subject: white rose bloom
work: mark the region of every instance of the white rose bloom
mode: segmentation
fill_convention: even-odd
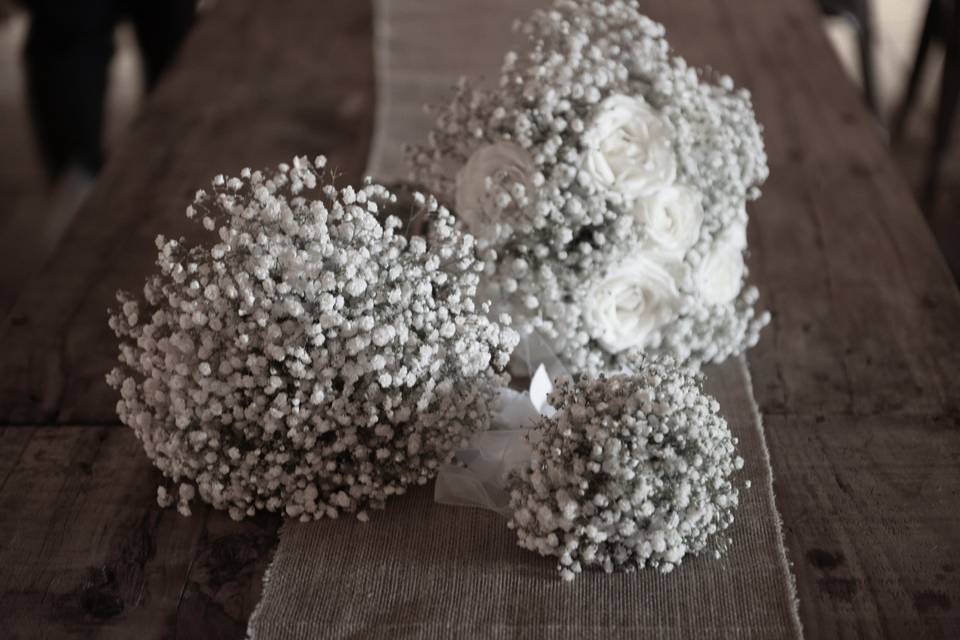
[[[679,299],[679,292],[674,276],[662,265],[648,256],[642,254],[629,257],[626,261],[609,271],[590,291],[584,303],[584,315],[593,335],[608,352],[615,353],[634,347],[644,348],[651,333],[676,318]]]
[[[518,187],[526,197],[531,190],[531,178],[534,172],[533,159],[526,150],[512,142],[504,141],[481,147],[474,151],[466,163],[456,174],[456,213],[473,235],[479,238],[491,238],[494,234],[495,226],[504,211],[516,206]]]
[[[666,256],[680,260],[698,240],[703,219],[702,196],[698,191],[687,187],[676,185],[658,191],[654,195],[636,200],[631,208],[630,212],[644,227],[654,249]]]
[[[677,164],[669,133],[669,127],[643,98],[614,95],[600,102],[590,127],[584,134],[583,141],[586,148],[584,170],[601,186],[620,193],[629,200],[650,195],[672,184],[676,178]]]
[[[705,257],[698,267],[696,273],[696,279],[700,297],[709,304],[716,305],[729,303],[737,297],[741,290],[745,271],[745,265],[743,253],[747,246],[745,223],[738,221],[719,237],[712,250]]]

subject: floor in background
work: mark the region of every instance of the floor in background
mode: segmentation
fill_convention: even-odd
[[[68,181],[52,192],[46,183],[32,141],[28,114],[24,100],[21,52],[29,21],[23,14],[18,14],[0,24],[0,254],[17,256],[18,269],[0,274],[0,318],[13,302],[24,281],[42,265],[56,247],[85,191],[83,181]],[[903,82],[909,70],[926,3],[922,0],[874,0],[877,25],[876,59],[878,90],[884,122],[898,100]],[[117,32],[117,52],[111,68],[111,81],[106,124],[108,149],[120,137],[136,110],[141,82],[138,57],[132,31],[122,26]],[[958,137],[945,164],[938,203],[928,214],[928,219],[956,276],[960,277],[960,129],[958,125]],[[926,157],[930,142],[930,127],[936,95],[940,53],[935,50],[928,72],[922,101],[911,119],[903,141],[894,152],[908,180],[917,193],[926,170]],[[833,19],[824,23],[844,65],[855,79],[859,78],[854,34],[842,20]]]

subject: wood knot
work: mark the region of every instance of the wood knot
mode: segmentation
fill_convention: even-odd
[[[98,619],[107,619],[118,616],[124,609],[125,604],[119,593],[119,584],[115,573],[110,567],[100,566],[88,570],[80,586],[80,605],[85,612]]]
[[[812,565],[821,570],[828,571],[836,568],[844,563],[845,559],[842,553],[839,552],[833,553],[829,551],[817,548],[811,548],[807,554],[807,559]]]
[[[914,605],[917,611],[922,615],[934,609],[949,611],[951,608],[951,600],[944,592],[929,590],[925,590],[913,594]]]
[[[851,578],[841,578],[828,576],[817,580],[819,587],[833,599],[847,603],[851,603],[859,589],[859,582]]]
[[[233,534],[222,537],[214,541],[209,550],[201,554],[198,558],[195,577],[202,582],[214,587],[219,587],[237,580],[257,562],[269,545],[261,536]]]

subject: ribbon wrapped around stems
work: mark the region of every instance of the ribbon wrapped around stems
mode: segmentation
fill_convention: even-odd
[[[536,421],[542,415],[551,416],[555,410],[546,402],[553,386],[544,366],[540,365],[531,380],[528,392],[524,393],[507,388],[499,389],[499,405],[492,429],[475,434],[467,447],[455,452],[457,463],[443,465],[438,472],[435,487],[435,501],[442,504],[484,508],[510,517],[509,492],[505,486],[509,471],[531,460],[532,448],[528,436],[533,434]]]
[[[435,501],[442,504],[484,508],[507,517],[511,516],[509,491],[506,486],[509,472],[528,462],[532,455],[531,439],[536,433],[534,429],[537,420],[542,416],[552,416],[556,410],[546,401],[553,388],[552,380],[569,374],[543,339],[534,334],[525,336],[514,353],[520,357],[519,365],[533,372],[527,393],[507,388],[499,389],[498,407],[491,429],[474,435],[468,446],[456,452],[456,463],[441,466],[435,484]]]

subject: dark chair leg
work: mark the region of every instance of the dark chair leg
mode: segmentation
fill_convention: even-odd
[[[872,13],[870,7],[870,0],[861,0],[855,3],[856,18],[860,53],[861,71],[865,101],[869,109],[876,117],[879,113],[875,85],[873,66],[873,36]]]
[[[960,104],[960,6],[953,6],[947,31],[946,51],[943,69],[934,138],[922,203],[928,213],[933,210],[941,165],[948,148],[957,111]]]
[[[895,144],[901,139],[908,116],[917,96],[917,91],[923,76],[924,66],[931,43],[937,35],[942,9],[940,5],[942,0],[929,0],[928,8],[913,64],[904,95],[892,121],[891,130],[891,140]]]

